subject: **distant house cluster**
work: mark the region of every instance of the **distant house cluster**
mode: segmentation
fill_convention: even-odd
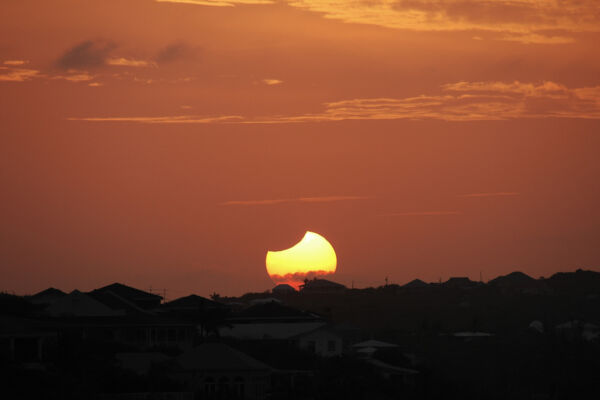
[[[368,375],[371,382],[379,382],[394,399],[413,392],[423,379],[421,359],[431,351],[428,346],[455,351],[447,359],[477,354],[480,349],[493,349],[518,337],[525,342],[572,343],[598,345],[600,338],[597,304],[600,297],[600,273],[578,270],[572,273],[556,274],[547,279],[534,279],[518,271],[483,283],[464,277],[453,277],[444,282],[428,283],[416,279],[402,286],[390,284],[376,288],[350,289],[338,283],[323,279],[306,280],[298,291],[286,284],[277,285],[271,291],[246,294],[236,299],[214,295],[210,299],[193,294],[167,302],[159,295],[116,282],[88,292],[74,290],[68,294],[52,287],[25,298],[0,293],[0,360],[14,367],[13,371],[50,371],[70,359],[72,364],[92,353],[91,364],[104,363],[104,368],[127,371],[132,381],[147,379],[151,392],[133,392],[122,388],[118,391],[97,393],[95,398],[104,400],[165,399],[189,400],[206,399],[247,399],[288,398],[293,393],[312,390],[313,399],[320,383],[316,370],[341,365],[363,368],[353,379]],[[342,377],[350,370],[339,370],[335,378],[345,386],[353,384]]]

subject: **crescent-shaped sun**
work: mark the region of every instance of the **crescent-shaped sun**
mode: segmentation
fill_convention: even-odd
[[[307,231],[301,241],[289,249],[278,251],[267,251],[266,264],[267,272],[274,282],[279,283],[286,283],[296,287],[300,285],[304,279],[308,277],[332,274],[336,271],[337,263],[337,257],[332,245],[322,236],[313,232]]]

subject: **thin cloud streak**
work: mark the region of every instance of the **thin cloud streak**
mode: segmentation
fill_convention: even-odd
[[[223,7],[232,7],[236,5],[257,5],[272,4],[275,2],[271,0],[154,0],[157,2],[178,3],[198,5],[204,6]]]
[[[264,79],[261,81],[265,84],[270,86],[275,85],[279,85],[283,83],[283,81],[278,79]]]
[[[234,115],[228,116],[218,116],[214,117],[206,116],[190,116],[184,115],[182,116],[143,117],[75,117],[67,118],[67,120],[72,121],[101,122],[119,122],[136,123],[159,124],[201,124],[225,122],[230,122],[243,119],[243,117]]]
[[[491,192],[489,193],[474,193],[458,195],[458,197],[472,198],[491,197],[500,197],[513,196],[517,196],[521,194],[517,192]]]
[[[256,117],[230,116],[214,118],[203,116],[186,115],[151,117],[131,117],[71,118],[71,120],[136,122],[147,123],[207,123],[212,122],[250,124],[267,124],[329,122],[352,120],[394,120],[398,119],[458,121],[492,121],[533,118],[563,118],[600,119],[600,86],[577,88],[569,88],[564,85],[552,82],[534,83],[515,82],[458,82],[443,85],[439,94],[402,98],[359,98],[325,103],[325,110],[320,113],[310,114]]]
[[[0,82],[25,82],[42,76],[38,70],[17,68],[0,67]]]
[[[15,66],[19,66],[28,63],[28,61],[22,60],[7,60],[3,62],[4,65]]]
[[[266,205],[273,205],[287,203],[324,203],[344,201],[361,200],[370,199],[373,197],[357,196],[323,196],[321,197],[308,197],[292,198],[276,199],[254,200],[244,200],[228,201],[218,204],[224,206],[243,206]]]
[[[111,66],[134,67],[157,67],[156,62],[142,60],[130,59],[121,57],[119,58],[110,58],[106,60],[106,64]]]
[[[455,211],[424,211],[422,212],[412,212],[394,213],[390,213],[382,215],[388,217],[394,217],[417,216],[440,216],[461,215],[463,212]]]

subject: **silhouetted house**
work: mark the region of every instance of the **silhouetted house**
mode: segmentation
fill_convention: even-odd
[[[66,295],[66,293],[56,288],[51,287],[26,298],[32,303],[39,305],[48,305],[53,303]]]
[[[87,295],[103,304],[119,314],[132,316],[147,315],[154,315],[154,311],[143,309],[136,304],[122,297],[111,291],[100,291],[94,290],[94,291],[86,293]]]
[[[598,287],[600,287],[600,272],[578,269],[574,272],[560,272],[553,275],[549,278],[542,281],[554,291],[564,293],[566,292],[582,294],[589,293],[597,293]]]
[[[402,288],[411,289],[420,289],[429,287],[429,285],[423,281],[419,279],[415,279],[402,286]]]
[[[162,312],[172,312],[178,314],[184,314],[203,313],[212,310],[225,310],[229,308],[221,303],[193,294],[188,296],[182,297],[163,304],[156,310]]]
[[[138,307],[142,309],[149,310],[153,309],[159,306],[162,300],[162,296],[147,292],[118,283],[113,283],[113,284],[94,290],[91,294],[100,294],[109,293],[115,297],[118,297],[136,305]]]
[[[317,355],[323,357],[331,357],[343,355],[344,347],[344,342],[343,337],[340,333],[336,332],[335,327],[328,325],[324,325],[310,331],[304,332],[290,338],[299,347]]]
[[[229,320],[234,323],[239,322],[269,322],[273,321],[280,322],[288,322],[307,321],[322,320],[319,316],[284,305],[279,300],[264,302],[252,305],[240,311],[232,316]]]
[[[48,347],[57,341],[57,333],[47,329],[38,321],[23,318],[8,316],[0,316],[0,360],[6,360],[11,362],[36,363],[44,361]]]
[[[548,288],[546,284],[518,271],[516,271],[504,276],[500,276],[488,282],[489,286],[501,289],[503,293],[521,293],[538,294],[544,292],[548,292]]]
[[[188,348],[192,346],[197,336],[197,328],[195,323],[159,316],[152,312],[141,308],[136,304],[120,296],[111,290],[97,290],[87,293],[83,293],[76,290],[47,307],[45,311],[48,316],[54,318],[48,322],[50,326],[62,333],[88,340],[125,343],[143,349],[155,347],[171,347]]]
[[[88,295],[77,290],[75,290],[70,293],[53,302],[45,310],[46,314],[53,317],[110,317],[122,315],[125,315],[125,312],[121,310],[114,310],[101,302]]]
[[[451,277],[447,281],[443,283],[443,286],[447,288],[460,289],[469,289],[480,285],[480,283],[471,280],[467,277]]]
[[[250,300],[250,305],[264,304],[271,303],[277,303],[281,304],[283,302],[279,299],[271,297],[267,298],[261,298]]]
[[[344,285],[324,279],[319,279],[315,278],[311,280],[306,279],[304,285],[300,285],[300,293],[321,294],[337,293],[345,291],[347,289]]]
[[[241,399],[258,400],[267,398],[270,388],[271,367],[239,351],[221,343],[205,343],[185,352],[176,358],[172,377],[183,383],[188,389],[196,393],[198,398],[207,399]]]
[[[227,324],[220,328],[220,336],[235,338],[239,340],[260,340],[277,341],[291,343],[321,356],[333,356],[343,354],[345,333],[349,329],[337,329],[329,324],[319,316],[292,308],[276,302],[270,302],[251,306],[228,319]]]
[[[284,305],[279,302],[268,302],[253,305],[242,310],[227,319],[227,324],[223,325],[219,330],[221,336],[234,338],[244,340],[287,340],[300,334],[314,330],[327,324],[321,317]]]
[[[294,289],[291,285],[287,284],[279,284],[272,289],[272,293],[278,295],[287,295],[297,293],[296,289]]]

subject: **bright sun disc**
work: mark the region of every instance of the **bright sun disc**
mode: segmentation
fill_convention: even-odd
[[[280,251],[268,251],[266,258],[266,266],[268,274],[275,283],[286,283],[298,288],[303,283],[304,279],[319,276],[332,274],[336,271],[337,261],[336,255],[332,245],[322,236],[313,232],[307,231],[302,240],[292,247],[288,249]]]

